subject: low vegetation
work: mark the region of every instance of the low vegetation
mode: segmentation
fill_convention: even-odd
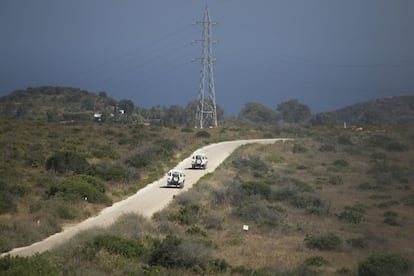
[[[220,129],[209,129],[201,136],[192,131],[156,126],[85,123],[48,123],[36,121],[0,120],[0,143],[2,150],[2,158],[0,162],[0,251],[4,252],[16,247],[27,245],[61,230],[63,225],[73,223],[94,215],[101,209],[134,193],[145,185],[160,177],[182,158],[187,156],[195,149],[211,141],[232,139],[240,134],[240,130]],[[264,134],[246,131],[243,137],[257,138]]]
[[[367,127],[363,129],[326,127],[268,128],[262,126],[258,129],[222,127],[201,132],[155,126],[128,126],[93,124],[55,124],[1,121],[0,130],[4,154],[1,162],[0,209],[0,247],[3,252],[15,247],[31,243],[60,230],[65,223],[73,223],[93,215],[104,207],[124,198],[161,174],[200,145],[226,139],[271,137],[296,135],[299,139],[293,142],[279,142],[269,145],[248,145],[240,147],[212,174],[207,174],[191,189],[176,196],[168,208],[156,213],[151,220],[132,214],[126,214],[113,225],[104,229],[92,229],[80,234],[68,243],[51,251],[29,257],[0,257],[0,275],[27,275],[27,268],[31,267],[31,275],[125,275],[401,275],[413,274],[414,253],[412,253],[414,222],[410,219],[414,204],[413,173],[414,128],[410,126],[386,127]]]

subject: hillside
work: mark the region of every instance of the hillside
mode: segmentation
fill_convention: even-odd
[[[105,121],[126,123],[131,122],[137,123],[149,122],[166,125],[177,125],[194,126],[193,117],[195,107],[190,104],[184,108],[175,104],[168,107],[154,107],[150,109],[146,109],[135,107],[133,101],[124,99],[117,101],[110,97],[104,92],[94,93],[76,88],[65,87],[43,86],[45,87],[28,88],[24,90],[17,90],[6,96],[0,97],[0,118],[7,119],[20,119],[53,122],[93,121],[95,114],[100,114],[99,121]],[[296,110],[294,106],[285,111],[294,116],[304,117],[301,123],[307,122],[313,125],[341,125],[345,122],[350,125],[392,125],[411,124],[414,120],[414,96],[394,96],[355,104],[336,110],[314,114],[303,115],[301,109]],[[251,107],[248,102],[241,113],[250,107],[252,112],[238,117],[236,123],[241,124],[247,120],[252,125],[276,125],[280,119],[280,114],[270,109],[264,111],[260,109],[262,104]],[[225,121],[223,115],[225,111],[218,108],[220,111],[218,115],[223,123]],[[301,106],[307,108],[306,104]]]
[[[43,86],[45,87],[30,88],[15,91],[9,95],[0,97],[0,118],[13,119],[23,119],[38,120],[50,122],[65,121],[92,121],[94,113],[109,114],[117,114],[117,110],[119,103],[115,100],[107,96],[105,92],[101,92],[98,94],[75,88],[65,87]]]
[[[338,124],[342,124],[345,122],[355,125],[391,125],[412,124],[414,121],[414,96],[396,96],[394,97],[382,98],[371,101],[360,103],[342,108],[328,113],[335,119]]]
[[[414,126],[368,126],[362,130],[328,127],[295,129],[297,141],[264,145],[250,145],[239,148],[213,173],[205,176],[191,189],[175,197],[172,204],[154,216],[151,220],[128,213],[108,229],[93,229],[82,234],[60,248],[28,258],[0,258],[0,274],[17,275],[29,267],[38,271],[38,275],[59,275],[63,274],[92,275],[387,275],[412,275],[414,258],[413,245],[414,221],[410,218],[414,207],[413,136]],[[51,187],[60,188],[59,184],[76,183],[82,180],[76,172],[63,173],[47,171],[41,164],[37,167],[26,164],[23,177],[13,168],[24,164],[24,152],[44,152],[48,146],[63,139],[66,147],[73,145],[72,152],[85,152],[89,165],[119,159],[124,164],[140,164],[149,152],[142,142],[164,137],[183,142],[166,159],[175,160],[173,156],[183,156],[184,145],[206,143],[250,135],[266,137],[287,136],[283,129],[257,129],[227,128],[209,129],[210,139],[199,139],[197,134],[176,129],[115,127],[95,124],[75,125],[53,125],[54,131],[49,124],[33,126],[40,133],[47,133],[32,148],[23,137],[31,134],[30,124],[21,124],[17,130],[20,144],[14,143],[8,147],[8,161],[1,165],[9,169],[2,172],[4,181],[9,185],[18,205],[12,210],[2,215],[1,232],[3,249],[41,232],[44,223],[72,221],[71,214],[79,218],[97,206],[79,199],[71,200],[71,193],[55,193]],[[133,178],[125,183],[115,177],[105,183],[106,193],[110,198],[118,198],[123,192],[139,187]],[[110,162],[95,177],[99,178],[116,174],[101,174],[110,171]],[[10,184],[28,180],[32,190]],[[96,138],[103,147],[94,153]],[[5,124],[2,131],[12,131],[11,124]],[[23,164],[8,164],[17,157]],[[26,218],[15,219],[20,212],[26,213]],[[143,168],[130,168],[135,172],[144,173]],[[164,152],[153,145],[151,152]],[[133,156],[124,152],[135,148]],[[116,151],[109,155],[102,155],[110,149]],[[40,227],[36,225],[36,219],[41,216]],[[50,197],[41,198],[46,191]],[[81,138],[82,143],[77,143],[75,138]],[[160,145],[172,145],[166,141]]]
[[[107,124],[98,124],[90,122],[72,123],[48,123],[41,121],[17,120],[0,120],[0,146],[2,154],[0,161],[0,253],[13,248],[29,244],[61,230],[62,225],[82,220],[94,215],[101,209],[134,193],[143,186],[164,174],[182,156],[187,154],[204,143],[242,138],[262,138],[265,133],[246,129],[210,129],[206,131],[196,131],[191,129],[165,128],[154,126]],[[85,194],[89,195],[89,200],[85,202]],[[267,136],[273,135],[268,131]]]

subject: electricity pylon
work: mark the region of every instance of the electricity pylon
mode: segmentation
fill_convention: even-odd
[[[204,128],[202,127],[217,127],[217,117],[215,96],[215,92],[213,70],[213,63],[215,60],[212,53],[212,45],[215,41],[212,40],[212,26],[218,23],[212,22],[209,15],[208,7],[206,4],[202,21],[198,21],[194,24],[198,24],[202,26],[202,40],[195,40],[202,43],[202,57],[200,58],[201,62],[199,92],[196,116],[196,127]]]

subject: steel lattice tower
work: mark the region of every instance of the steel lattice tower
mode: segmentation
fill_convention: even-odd
[[[214,42],[212,39],[212,26],[218,23],[212,22],[209,15],[208,7],[206,4],[202,21],[197,21],[196,24],[202,25],[202,40],[196,40],[202,43],[202,57],[200,58],[201,62],[199,91],[198,102],[196,114],[196,125],[201,128],[206,127],[217,127],[217,116],[216,109],[215,92],[213,70],[213,64],[214,60],[212,52],[212,46]]]

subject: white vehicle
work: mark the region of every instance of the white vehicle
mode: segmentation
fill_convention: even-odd
[[[180,170],[170,170],[167,174],[168,178],[167,179],[167,186],[173,186],[183,188],[184,186],[185,178],[185,174]]]
[[[208,159],[206,155],[204,154],[195,154],[192,156],[191,165],[193,169],[197,168],[201,168],[206,169],[208,163]]]

